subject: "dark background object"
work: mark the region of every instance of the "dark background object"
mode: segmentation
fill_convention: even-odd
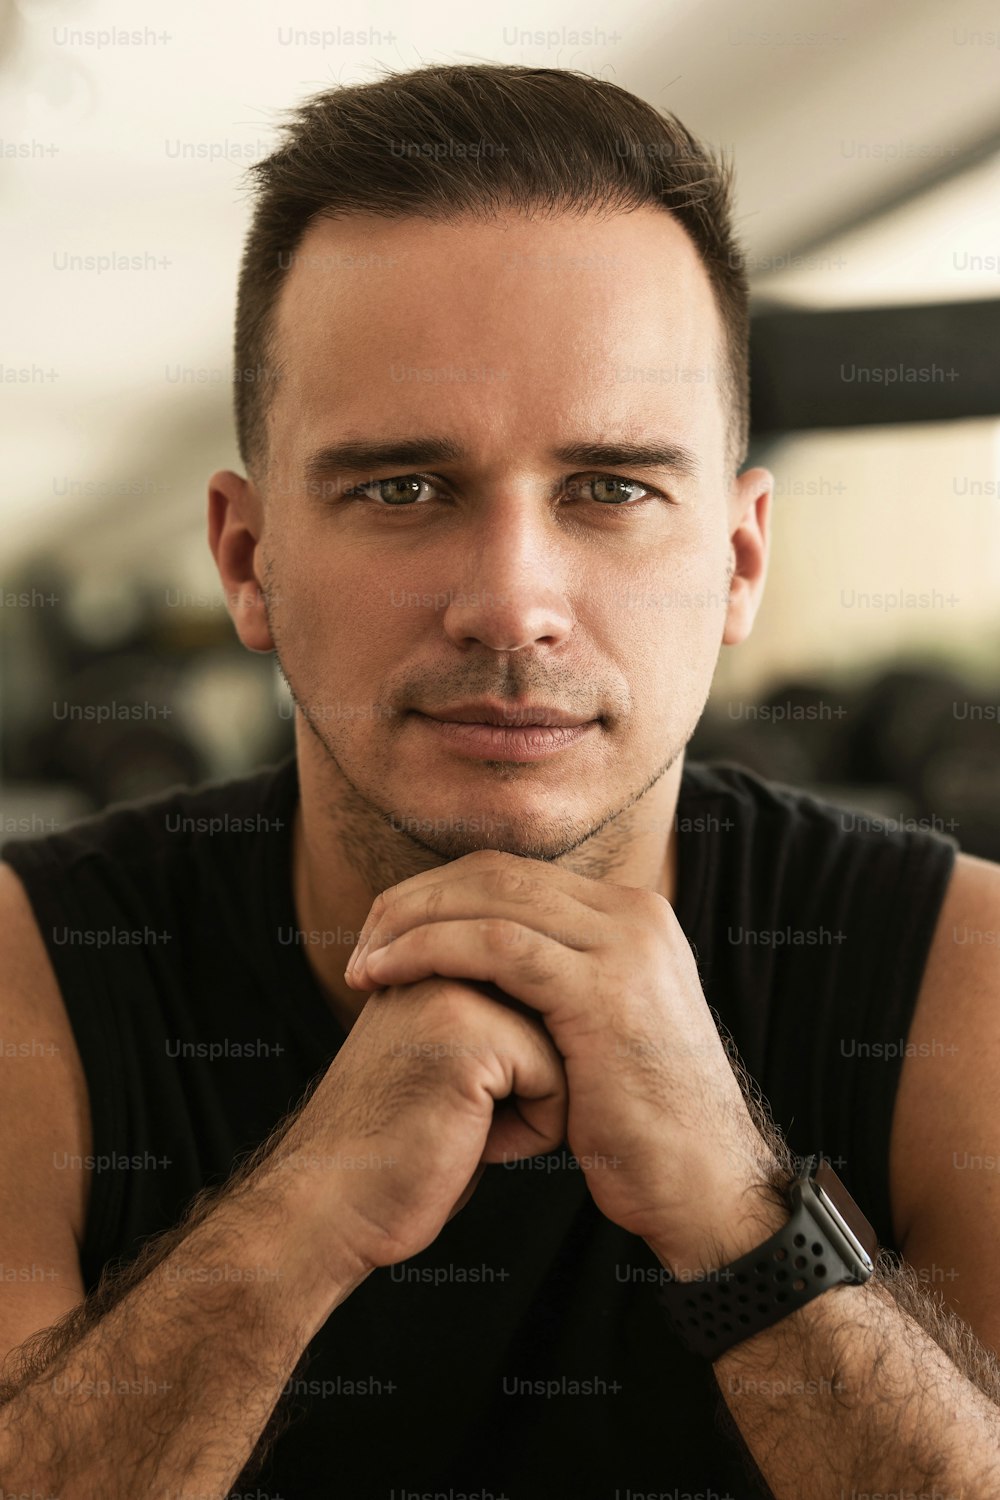
[[[761,311],[752,321],[751,422],[756,435],[804,430],[987,416],[1000,412],[1000,299],[981,301],[850,309]]]

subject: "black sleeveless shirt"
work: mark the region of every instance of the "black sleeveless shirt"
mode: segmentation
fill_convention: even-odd
[[[711,1369],[678,1344],[655,1297],[664,1274],[648,1246],[602,1217],[566,1145],[523,1163],[489,1165],[472,1199],[424,1252],[402,1265],[377,1269],[327,1320],[286,1396],[297,1414],[248,1491],[279,1500],[413,1500],[413,1496],[627,1500],[653,1492],[736,1500],[755,1494]],[[295,914],[291,882],[291,825],[299,790],[295,755],[251,775],[122,803],[46,837],[8,841],[0,853],[22,878],[53,965],[90,1087],[94,1163],[82,1263],[88,1291],[108,1261],[134,1256],[146,1238],[176,1223],[201,1186],[222,1183],[323,1073],[345,1038],[310,969]],[[827,1155],[889,1249],[896,1249],[890,1214],[888,1159],[891,1115],[911,1016],[956,848],[954,840],[858,815],[728,765],[686,764],[678,804],[678,920],[696,955],[706,998],[727,1026],[794,1153]]]

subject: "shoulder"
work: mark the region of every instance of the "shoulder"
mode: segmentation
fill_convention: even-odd
[[[169,789],[159,794],[124,802],[40,836],[7,840],[0,850],[0,1138],[10,1149],[0,1152],[0,1194],[7,1205],[15,1204],[25,1223],[42,1223],[50,1216],[83,1243],[93,1174],[52,1170],[54,1146],[86,1161],[94,1151],[95,1117],[106,1105],[87,1083],[96,1056],[108,1059],[109,1034],[89,1018],[98,1011],[96,996],[107,992],[125,1007],[136,1003],[145,970],[146,939],[108,948],[100,941],[102,929],[126,927],[141,935],[146,930],[134,919],[172,910],[171,893],[196,902],[199,888],[189,851],[195,835],[217,833],[221,817],[239,839],[242,828],[251,836],[290,793],[295,765],[286,761],[237,779]],[[232,847],[228,839],[202,838],[208,863],[199,885],[210,889],[218,848]],[[67,942],[70,930],[82,940]]]
[[[879,905],[884,908],[902,900],[903,889],[914,884],[937,887],[928,894],[939,899],[952,867],[957,849],[956,839],[926,819],[873,813],[795,786],[769,780],[732,762],[686,762],[678,802],[678,819],[687,818],[691,829],[729,834],[719,840],[719,857],[746,864],[751,848],[756,859],[770,870],[772,878],[808,900],[832,884],[842,893],[855,888],[868,899],[874,888],[881,887]],[[712,809],[715,821],[709,822],[708,809]]]
[[[251,834],[261,829],[270,808],[275,810],[291,796],[296,783],[296,759],[292,756],[239,777],[170,788],[154,794],[117,803],[46,835],[8,840],[0,847],[0,858],[10,864],[27,884],[39,869],[50,871],[57,865],[71,870],[84,860],[102,856],[113,862],[137,867],[158,850],[185,847],[193,837],[221,831]]]

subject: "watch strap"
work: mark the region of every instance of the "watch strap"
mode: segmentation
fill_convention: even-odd
[[[846,1283],[862,1284],[868,1277],[846,1262],[830,1236],[821,1227],[792,1184],[791,1220],[767,1241],[726,1266],[696,1276],[667,1279],[655,1294],[680,1339],[692,1351],[713,1361],[730,1348],[783,1319],[831,1287]]]

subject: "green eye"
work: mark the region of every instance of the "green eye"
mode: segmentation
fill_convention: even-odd
[[[396,487],[430,485],[431,481],[420,475],[413,474],[393,477],[387,479],[367,481],[363,484],[345,492],[342,498],[360,498],[366,496],[368,491],[375,490],[379,492],[378,497],[389,506],[399,506],[411,503],[417,499],[412,488],[407,492],[394,495],[385,493],[387,487]]]
[[[591,501],[603,506],[624,509],[639,509],[646,499],[668,499],[663,492],[622,476],[595,473],[571,478],[565,485],[564,494],[573,501]],[[413,473],[381,479],[371,479],[342,493],[341,499],[369,500],[378,508],[409,508],[426,503],[420,499],[421,486],[433,491],[438,490],[438,482],[428,475]],[[627,491],[640,491],[637,498]]]
[[[583,481],[573,480],[568,489],[575,499],[581,497],[581,491],[590,490],[590,495],[583,494],[582,498],[590,498],[602,504],[630,504],[629,497],[621,492],[621,487],[643,490],[649,493],[645,486],[622,477],[602,474],[586,475]]]

